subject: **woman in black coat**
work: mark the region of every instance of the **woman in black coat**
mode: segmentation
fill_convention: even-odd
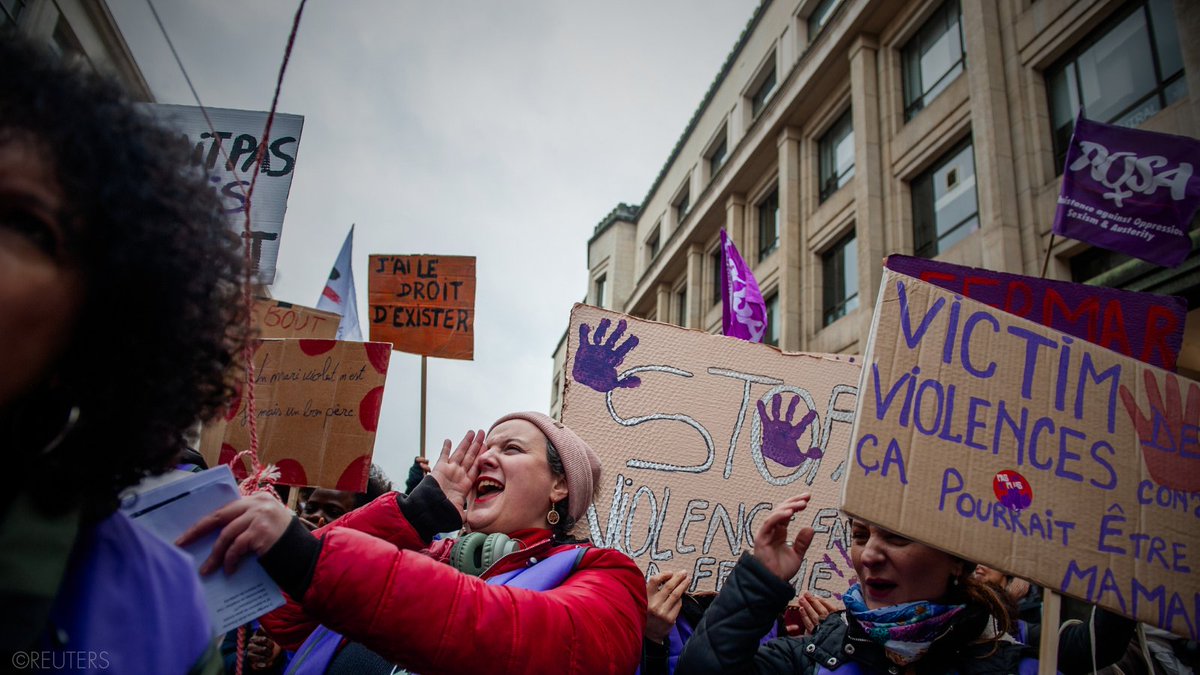
[[[790,581],[797,573],[814,531],[806,526],[792,541],[787,536],[788,521],[807,506],[809,494],[789,499],[773,510],[756,534],[753,555],[745,554],[685,648],[676,675],[708,673],[911,673],[1037,673],[1035,654],[1005,634],[1011,622],[1003,598],[993,589],[973,578],[974,564],[862,521],[853,522],[851,557],[859,581],[843,596],[847,611],[829,615],[810,636],[802,638],[781,637],[760,646],[759,641],[796,592]]]

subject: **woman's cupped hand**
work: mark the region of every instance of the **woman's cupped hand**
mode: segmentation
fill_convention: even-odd
[[[788,530],[792,517],[806,508],[812,495],[807,493],[785,500],[770,512],[755,535],[753,556],[779,578],[789,582],[799,572],[802,560],[814,536],[814,530],[810,527],[802,527],[793,540],[789,539]]]

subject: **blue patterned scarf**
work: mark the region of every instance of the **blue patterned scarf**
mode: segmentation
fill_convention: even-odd
[[[921,658],[935,641],[950,631],[954,617],[964,609],[965,605],[941,605],[925,601],[909,602],[873,610],[868,608],[863,599],[861,585],[855,584],[844,595],[842,599],[847,609],[871,640],[883,646],[889,659],[902,667]]]

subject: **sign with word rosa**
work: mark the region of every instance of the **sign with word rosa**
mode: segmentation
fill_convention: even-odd
[[[1200,202],[1200,176],[1195,176],[1194,167],[1200,160],[1200,141],[1187,137],[1108,125],[1083,118],[1082,110],[1076,121],[1067,156],[1053,229],[1055,233],[1170,267],[1178,266],[1191,251],[1190,226]]]
[[[252,322],[259,332],[260,338],[308,338],[331,339],[335,338],[341,317],[334,313],[272,299],[256,298],[252,308]]]
[[[1113,350],[1147,363],[1173,371],[1182,345],[1188,303],[1184,298],[1059,281],[956,265],[939,261],[900,255],[889,255],[884,262],[886,267],[904,275],[915,277],[947,290]]]
[[[183,133],[193,149],[192,165],[202,169],[221,198],[235,234],[245,236],[244,214],[245,194],[249,187],[268,113],[206,107],[212,128],[199,107],[161,104],[146,104],[167,124]],[[264,284],[273,284],[287,200],[294,171],[304,118],[299,115],[276,113],[253,196],[250,230],[253,265],[259,281]]]
[[[1200,384],[898,273],[885,269],[864,363],[843,507],[847,513],[974,561],[1023,577],[1050,588],[1197,640],[1200,600]]]
[[[475,287],[475,258],[470,256],[402,255],[371,255],[369,259],[369,294],[370,338],[376,341],[391,342],[395,350],[434,357],[473,360],[473,348]]]
[[[356,492],[365,492],[392,346],[385,343],[335,341],[327,339],[258,339],[254,354],[254,395],[260,463],[274,463],[280,471],[279,484],[298,486],[313,486]],[[249,460],[235,461],[237,454],[250,448],[248,409],[244,388],[221,418],[203,427],[200,451],[210,465],[229,464],[239,481],[247,475]]]
[[[692,574],[691,592],[718,592],[741,554],[752,547],[755,532],[776,503],[808,491],[814,497],[795,525],[811,525],[817,533],[794,583],[798,590],[839,597],[852,581],[849,525],[838,509],[841,480],[845,469],[860,369],[857,357],[816,354],[783,354],[773,347],[634,318],[577,303],[571,312],[562,421],[593,446],[603,465],[602,483],[583,529],[598,545],[616,548],[631,556],[649,576],[661,570],[686,570]]]

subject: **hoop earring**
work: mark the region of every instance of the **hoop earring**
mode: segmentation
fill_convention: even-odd
[[[61,444],[75,427],[81,414],[80,407],[73,404],[68,413],[67,419],[63,427],[58,433],[40,452],[42,456],[49,454]]]
[[[547,514],[546,517],[547,522],[552,526],[557,525],[560,521],[560,516],[558,512],[552,507]]]

